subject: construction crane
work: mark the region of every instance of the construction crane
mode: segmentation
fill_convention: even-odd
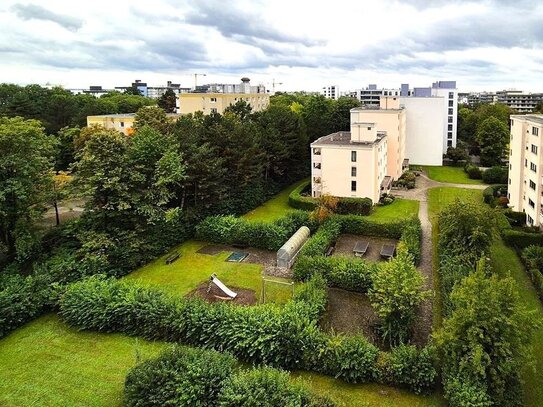
[[[194,75],[194,90],[196,90],[197,86],[197,77],[200,76],[207,76],[206,74],[196,73],[192,74]]]
[[[275,86],[278,85],[283,85],[283,83],[281,82],[276,82],[273,78],[271,83],[266,83],[267,85],[271,84],[272,86],[272,94],[275,94]]]

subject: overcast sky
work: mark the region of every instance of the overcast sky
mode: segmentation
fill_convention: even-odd
[[[426,86],[436,80],[457,80],[460,90],[493,90],[512,88],[543,92],[543,2],[539,0],[432,1],[416,0],[321,0],[194,0],[190,1],[170,0],[17,1],[0,0],[0,82],[58,84],[72,88],[99,85],[106,87],[129,85],[135,78],[159,86],[169,80],[192,87],[194,72],[207,74],[198,83],[219,82],[237,83],[242,76],[249,76],[252,82],[269,85],[273,80],[284,83],[275,90],[320,90],[324,85],[337,84],[343,90],[363,87],[370,83],[393,87],[406,82],[414,86]]]

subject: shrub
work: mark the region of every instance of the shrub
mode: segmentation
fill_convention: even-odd
[[[226,383],[220,395],[218,405],[222,407],[275,407],[279,406],[292,407],[333,407],[335,404],[328,398],[314,395],[304,386],[300,383],[291,383],[289,373],[266,367],[245,371],[241,371],[230,378]]]
[[[308,182],[302,184],[292,191],[289,196],[289,205],[293,208],[302,210],[307,211],[313,211],[316,207],[317,203],[316,199],[309,196],[302,196],[303,192],[310,192],[310,186],[311,184],[309,180]]]
[[[508,210],[503,212],[503,213],[509,222],[512,226],[521,226],[525,224],[526,224],[526,213],[524,212],[518,212],[510,210]]]
[[[325,221],[323,225],[318,230],[304,245],[300,251],[300,256],[317,256],[325,254],[327,250],[330,246],[335,244],[335,242],[339,236],[341,231],[340,223],[333,218],[332,218]]]
[[[503,240],[505,244],[516,249],[521,250],[529,246],[534,245],[543,245],[543,234],[539,233],[534,233],[519,231],[517,230],[507,229],[500,232]]]
[[[378,222],[372,219],[354,215],[335,215],[331,218],[338,221],[341,226],[341,233],[371,236],[392,238],[397,240],[401,237],[404,227],[410,221],[402,220],[397,220],[390,222],[382,223],[384,222]]]
[[[382,353],[382,359],[379,364],[381,369],[382,382],[403,386],[408,388],[418,394],[429,390],[434,386],[437,374],[434,364],[434,357],[432,348],[426,347],[420,350],[412,345],[401,345],[391,349],[390,353]]]
[[[420,222],[418,219],[415,219],[411,222],[406,224],[403,229],[400,240],[411,255],[413,259],[415,265],[419,265],[421,260],[421,248],[422,230]]]
[[[343,197],[339,199],[337,210],[337,214],[354,214],[364,216],[370,215],[373,207],[372,200],[369,198],[349,198]]]
[[[472,164],[468,164],[464,167],[464,171],[469,175],[467,176],[471,179],[481,179],[482,177],[482,173],[480,169],[476,166]]]
[[[379,354],[379,350],[362,335],[356,335],[354,336],[337,336],[329,338],[320,358],[321,363],[317,369],[324,369],[324,372],[352,383],[361,383],[375,380],[378,376],[377,365],[377,361]]]
[[[378,267],[376,263],[368,263],[360,259],[345,257],[301,256],[294,265],[293,270],[294,278],[299,281],[304,281],[316,274],[322,275],[328,286],[340,288],[353,291],[366,292],[372,286],[372,278]]]
[[[494,196],[495,198],[494,192],[494,188],[491,186],[489,186],[483,190],[483,198],[484,202],[490,205],[492,205],[494,202]]]
[[[306,309],[307,315],[311,320],[318,320],[326,309],[327,301],[327,289],[326,280],[321,276],[323,275],[317,273],[297,290],[294,295],[294,301],[298,303],[303,303]]]
[[[508,171],[507,167],[494,166],[484,171],[482,175],[482,179],[485,183],[490,184],[507,184],[508,180]]]
[[[217,406],[219,393],[223,390],[224,383],[231,375],[236,362],[231,355],[214,351],[176,346],[174,346],[161,354],[158,358],[146,361],[133,368],[128,374],[125,381],[124,398],[125,405],[129,407],[159,407],[171,405],[180,406]]]

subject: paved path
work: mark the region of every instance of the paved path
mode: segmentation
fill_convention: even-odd
[[[435,181],[428,178],[426,174],[422,173],[417,179],[415,189],[403,191],[392,191],[395,196],[419,201],[419,209],[418,216],[420,220],[422,231],[421,254],[421,261],[419,266],[419,270],[426,279],[425,284],[425,288],[432,291],[434,297],[435,295],[433,273],[433,256],[432,233],[432,226],[428,212],[428,189],[438,187],[450,187],[482,190],[488,185],[446,183]],[[414,333],[413,341],[417,344],[426,343],[432,330],[433,316],[432,308],[433,302],[433,296],[426,300],[419,310],[419,321],[416,325],[420,328]]]

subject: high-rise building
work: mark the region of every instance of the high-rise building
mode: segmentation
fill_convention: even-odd
[[[330,85],[332,86],[327,86],[322,88],[322,95],[329,99],[332,99],[336,100],[340,97],[339,92],[339,87],[336,85]]]
[[[543,191],[543,173],[542,169],[543,157],[543,115],[510,115],[510,122],[510,141],[508,185],[508,194],[509,204],[513,210],[526,213],[527,224],[533,226],[541,226],[543,222],[543,201],[542,197]]]

